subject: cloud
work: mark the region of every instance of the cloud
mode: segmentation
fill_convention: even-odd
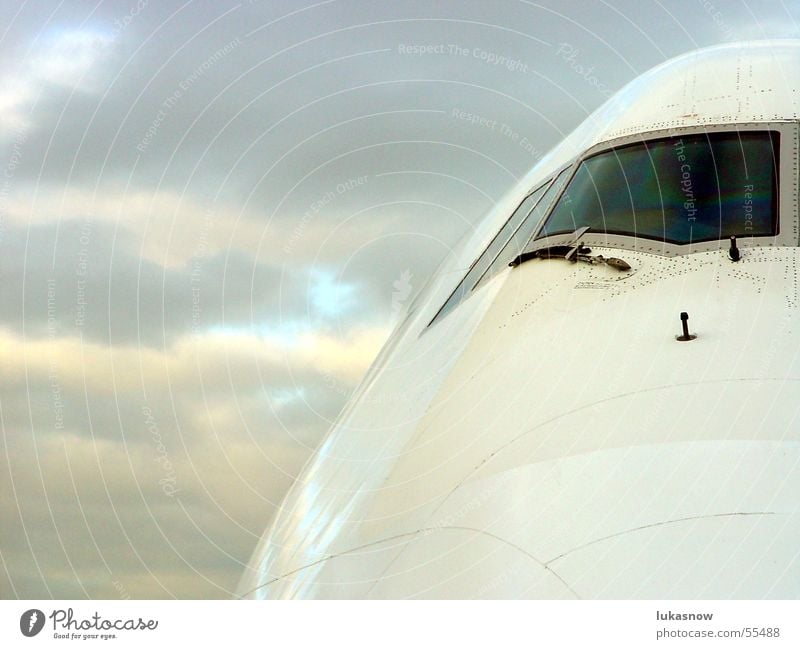
[[[0,322],[34,338],[82,335],[90,340],[155,347],[169,345],[179,336],[192,332],[200,332],[226,325],[244,327],[294,317],[307,311],[304,285],[301,274],[283,275],[281,270],[237,252],[212,252],[186,233],[181,239],[197,252],[180,267],[164,267],[139,255],[140,243],[125,227],[117,229],[105,221],[86,217],[25,226],[8,225],[0,244],[0,270],[4,278],[0,308]]]
[[[54,30],[38,39],[33,45],[28,56],[22,61],[16,71],[7,69],[0,79],[0,120],[17,129],[30,126],[29,112],[39,93],[46,92],[48,86],[64,87],[71,90],[88,91],[97,89],[92,73],[98,61],[106,55],[112,43],[110,36],[97,32],[86,30],[61,29]]]
[[[35,49],[28,61],[30,74],[36,79],[48,83],[74,88],[86,83],[85,78],[97,61],[105,55],[112,42],[111,36],[96,31],[63,29],[54,32],[43,39],[43,43]]]
[[[11,584],[33,598],[120,597],[123,591],[131,597],[229,597],[252,547],[283,493],[305,460],[306,452],[294,446],[274,445],[267,449],[272,465],[239,444],[227,446],[224,455],[217,449],[192,448],[190,454],[174,448],[171,452],[171,474],[175,476],[174,493],[163,490],[167,477],[151,445],[131,443],[124,447],[116,443],[67,434],[39,439],[33,444],[13,443],[15,461],[10,473],[14,498],[4,498],[0,505],[3,522],[0,538],[10,582],[0,579],[3,596],[11,596]]]
[[[369,364],[386,332],[367,330],[336,338],[308,331],[287,346],[285,338],[232,332],[183,337],[168,349],[158,350],[132,346],[109,346],[64,337],[23,341],[9,331],[0,331],[0,382],[4,454],[10,461],[10,473],[2,472],[0,544],[9,577],[0,587],[10,597],[13,587],[28,597],[229,597],[255,543],[286,490]]]
[[[121,395],[130,398],[150,391],[158,395],[174,393],[177,398],[189,391],[194,400],[201,394],[208,399],[218,398],[221,392],[227,399],[232,389],[241,395],[272,388],[290,390],[311,382],[314,377],[334,376],[351,385],[364,373],[388,334],[386,329],[349,330],[341,337],[320,334],[312,330],[297,336],[295,343],[287,347],[284,339],[250,333],[222,332],[183,337],[169,348],[158,350],[133,345],[109,347],[77,338],[29,339],[25,341],[8,331],[0,331],[0,381],[4,386],[29,389],[38,385],[47,385],[50,377],[56,375],[61,389],[110,397]],[[202,387],[202,393],[191,390]]]
[[[175,231],[183,251],[165,266],[152,259],[164,254],[143,255],[145,238],[167,226],[131,218],[120,224],[90,209],[82,218],[78,210],[60,212],[62,217],[31,216],[27,226],[18,214],[7,224],[0,243],[0,271],[4,279],[0,304],[0,324],[34,339],[83,336],[89,342],[162,348],[171,346],[180,336],[218,331],[233,331],[296,336],[313,329],[328,332],[346,331],[354,325],[387,328],[448,250],[443,222],[441,236],[415,234],[413,229],[392,235],[397,219],[393,216],[354,222],[323,239],[315,240],[316,230],[305,232],[302,253],[267,254],[277,247],[274,237],[266,247],[243,236],[242,240],[225,248],[236,228],[223,215],[212,221],[193,221],[188,217]],[[405,301],[397,302],[395,283],[406,273],[412,277]],[[152,236],[162,252],[170,249],[162,237]],[[424,210],[414,218],[425,220]]]
[[[183,268],[196,256],[210,257],[232,248],[253,252],[264,235],[266,224],[243,218],[232,209],[200,202],[199,197],[166,191],[153,192],[116,190],[110,185],[99,190],[90,190],[75,186],[54,186],[46,185],[35,192],[34,188],[25,184],[20,186],[8,201],[7,212],[9,221],[16,226],[53,224],[81,218],[102,224],[106,231],[121,229],[128,245],[135,248],[136,253],[149,261],[167,268]]]

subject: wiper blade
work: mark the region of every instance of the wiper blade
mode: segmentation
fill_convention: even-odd
[[[548,258],[563,258],[575,261],[573,258],[578,252],[591,252],[588,248],[581,247],[578,240],[590,229],[588,225],[575,230],[566,243],[539,248],[531,251],[525,251],[512,260],[508,266],[515,267],[526,261],[537,258],[547,259]]]

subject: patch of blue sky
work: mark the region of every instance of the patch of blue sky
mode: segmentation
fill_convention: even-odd
[[[310,315],[325,319],[343,316],[353,310],[357,303],[355,285],[342,282],[331,271],[315,270],[311,274],[309,293],[309,306]]]

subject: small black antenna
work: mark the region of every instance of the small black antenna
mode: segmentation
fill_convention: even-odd
[[[688,313],[684,312],[681,312],[680,317],[682,324],[682,336],[676,336],[676,340],[681,341],[690,341],[695,339],[696,335],[689,334],[688,325]]]
[[[729,257],[733,262],[737,262],[741,259],[741,255],[740,251],[737,247],[736,236],[731,236],[730,239]]]

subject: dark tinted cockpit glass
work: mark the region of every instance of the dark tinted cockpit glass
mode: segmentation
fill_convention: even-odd
[[[731,236],[765,236],[777,234],[777,188],[778,134],[774,132],[733,132],[687,135],[622,147],[593,156],[582,163],[536,238],[574,231],[588,225],[592,232],[628,235],[680,244],[727,238]]]

